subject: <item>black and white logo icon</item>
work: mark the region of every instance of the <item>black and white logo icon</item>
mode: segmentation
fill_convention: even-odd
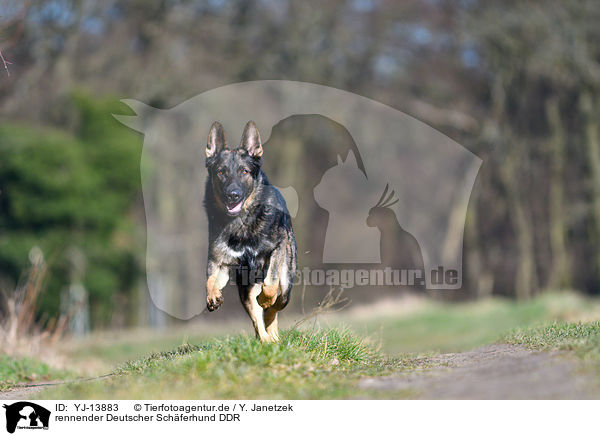
[[[6,429],[10,434],[14,433],[16,429],[48,429],[51,412],[43,407],[31,402],[22,401],[7,405],[2,405],[6,410]]]

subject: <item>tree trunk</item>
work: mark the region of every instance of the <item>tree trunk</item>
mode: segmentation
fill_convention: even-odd
[[[470,207],[467,212],[467,216],[465,226],[465,239],[467,251],[464,256],[467,262],[468,282],[471,285],[476,287],[474,294],[478,299],[488,298],[492,296],[494,281],[494,277],[490,270],[484,265],[481,247],[481,235],[478,230],[478,216],[477,206],[478,200],[476,192],[473,192]]]
[[[513,223],[517,239],[518,255],[518,260],[517,271],[515,281],[515,294],[518,300],[522,300],[529,299],[537,288],[537,276],[536,271],[533,232],[530,219],[523,204],[523,200],[520,193],[516,167],[519,161],[514,150],[509,150],[505,161],[502,165],[500,172],[505,186],[507,190],[507,201],[509,208],[509,214]],[[520,145],[513,143],[517,140],[514,138],[509,138],[508,142],[513,142],[512,148]]]
[[[566,230],[564,212],[564,190],[563,186],[565,153],[565,135],[560,115],[558,98],[552,97],[546,103],[546,116],[551,132],[549,144],[551,156],[549,195],[549,228],[552,257],[551,273],[547,285],[551,289],[565,289],[571,287],[571,268],[565,241],[566,237]]]
[[[597,117],[594,102],[591,96],[587,91],[581,94],[580,103],[580,107],[584,120],[584,133],[585,143],[587,150],[592,181],[593,204],[592,211],[595,228],[593,232],[592,238],[599,239],[600,231],[600,141],[598,136]],[[597,249],[593,260],[593,264],[596,275],[600,270],[600,249]]]
[[[536,289],[538,283],[536,270],[534,241],[531,220],[527,213],[521,193],[519,181],[519,165],[523,165],[526,157],[521,155],[521,150],[525,149],[516,136],[511,134],[511,130],[505,116],[505,94],[503,77],[498,76],[494,83],[492,91],[492,109],[496,126],[496,144],[498,148],[504,146],[504,153],[499,160],[499,170],[500,178],[507,192],[507,202],[510,217],[516,234],[518,251],[517,268],[515,283],[515,295],[518,300],[524,300],[530,298]]]

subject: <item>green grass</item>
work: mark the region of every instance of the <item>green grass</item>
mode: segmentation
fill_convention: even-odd
[[[532,349],[545,350],[565,350],[574,352],[579,357],[600,363],[600,322],[583,323],[556,322],[549,325],[525,329],[516,329],[505,336],[504,341],[508,343],[524,345]]]
[[[33,383],[42,381],[62,379],[66,378],[70,376],[70,372],[66,371],[53,369],[48,365],[35,359],[24,357],[14,357],[3,354],[0,357],[0,391],[10,388],[19,383]]]
[[[177,335],[156,338],[146,334],[145,336],[135,339],[123,339],[115,338],[111,341],[94,344],[92,340],[75,348],[69,352],[69,359],[77,365],[84,365],[91,360],[99,361],[102,369],[106,372],[123,362],[127,360],[133,360],[141,356],[155,352],[159,350],[171,349],[188,342],[196,343],[206,340],[207,336],[200,336],[184,337]]]
[[[222,399],[235,398],[324,399],[353,398],[404,398],[412,396],[411,392],[370,391],[358,390],[356,381],[366,376],[380,376],[396,372],[427,368],[429,357],[440,352],[458,352],[498,341],[523,344],[532,348],[569,350],[586,358],[600,355],[598,323],[574,324],[575,320],[600,320],[600,301],[569,293],[549,293],[523,303],[497,299],[468,303],[446,304],[431,301],[421,302],[399,314],[373,312],[365,314],[340,313],[322,321],[328,328],[309,330],[286,330],[279,344],[261,344],[254,339],[243,335],[226,336],[216,326],[210,331],[198,326],[156,334],[136,331],[100,336],[70,348],[70,360],[81,374],[98,375],[113,372],[116,376],[89,382],[72,383],[43,391],[42,398],[138,398],[172,399],[177,398]],[[229,324],[228,331],[240,331]],[[189,339],[184,335],[197,332]]]
[[[358,334],[367,336],[380,343],[382,352],[392,355],[400,355],[404,353],[436,352],[443,353],[464,351],[500,340],[510,331],[516,328],[526,328],[566,320],[597,317],[600,312],[600,302],[571,293],[551,293],[525,302],[520,302],[498,299],[492,299],[478,302],[454,304],[428,303],[412,312],[401,316],[372,317],[364,320],[343,320]]]
[[[308,331],[292,330],[284,332],[279,344],[262,344],[253,338],[245,336],[234,336],[207,341],[197,345],[183,345],[169,352],[155,353],[143,358],[125,363],[116,369],[113,377],[92,382],[73,383],[44,391],[43,398],[129,398],[133,399],[152,398],[158,399],[189,398],[201,399],[216,398],[222,399],[249,398],[288,399],[329,399],[358,397],[407,396],[409,392],[365,392],[356,388],[356,381],[361,377],[372,375],[382,375],[420,365],[420,361],[408,359],[388,359],[347,330],[332,329],[324,331]]]
[[[527,302],[517,303],[509,300],[493,299],[477,302],[447,304],[427,301],[401,314],[382,314],[375,311],[359,318],[348,312],[340,312],[331,319],[327,317],[320,325],[330,328],[350,327],[358,337],[366,337],[379,348],[382,353],[394,356],[401,356],[407,353],[439,353],[464,351],[500,340],[506,332],[518,327],[524,328],[559,321],[577,320],[582,318],[592,319],[600,317],[600,301],[588,299],[573,293],[550,293]],[[82,374],[95,375],[109,372],[124,361],[133,360],[157,351],[172,349],[183,343],[203,343],[213,338],[235,333],[250,326],[249,319],[239,319],[234,325],[230,322],[223,325],[191,325],[161,332],[147,330],[104,333],[93,335],[78,343],[70,344],[67,350],[69,362]],[[295,319],[294,315],[283,312],[290,325]]]

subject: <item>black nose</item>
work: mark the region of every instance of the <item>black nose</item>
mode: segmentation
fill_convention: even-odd
[[[235,203],[239,201],[242,197],[242,193],[240,189],[236,188],[232,189],[230,189],[226,194],[226,198],[229,203]]]

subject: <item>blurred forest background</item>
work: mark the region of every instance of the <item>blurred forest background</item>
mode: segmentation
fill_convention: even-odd
[[[89,319],[82,320],[83,329],[157,324],[159,318],[149,300],[144,277],[145,225],[139,166],[143,137],[117,122],[110,113],[131,113],[118,99],[135,98],[160,108],[169,108],[204,91],[239,81],[274,79],[306,81],[342,89],[383,102],[438,129],[484,159],[471,198],[465,232],[463,290],[444,294],[453,299],[473,299],[499,295],[523,300],[548,290],[576,289],[590,295],[600,294],[600,5],[594,1],[420,1],[350,0],[306,1],[244,0],[229,2],[218,0],[52,0],[44,1],[0,0],[0,50],[7,63],[0,70],[0,288],[10,294],[22,284],[41,248],[48,270],[37,311],[52,320],[74,299],[88,299]],[[296,161],[284,161],[291,171]]]

